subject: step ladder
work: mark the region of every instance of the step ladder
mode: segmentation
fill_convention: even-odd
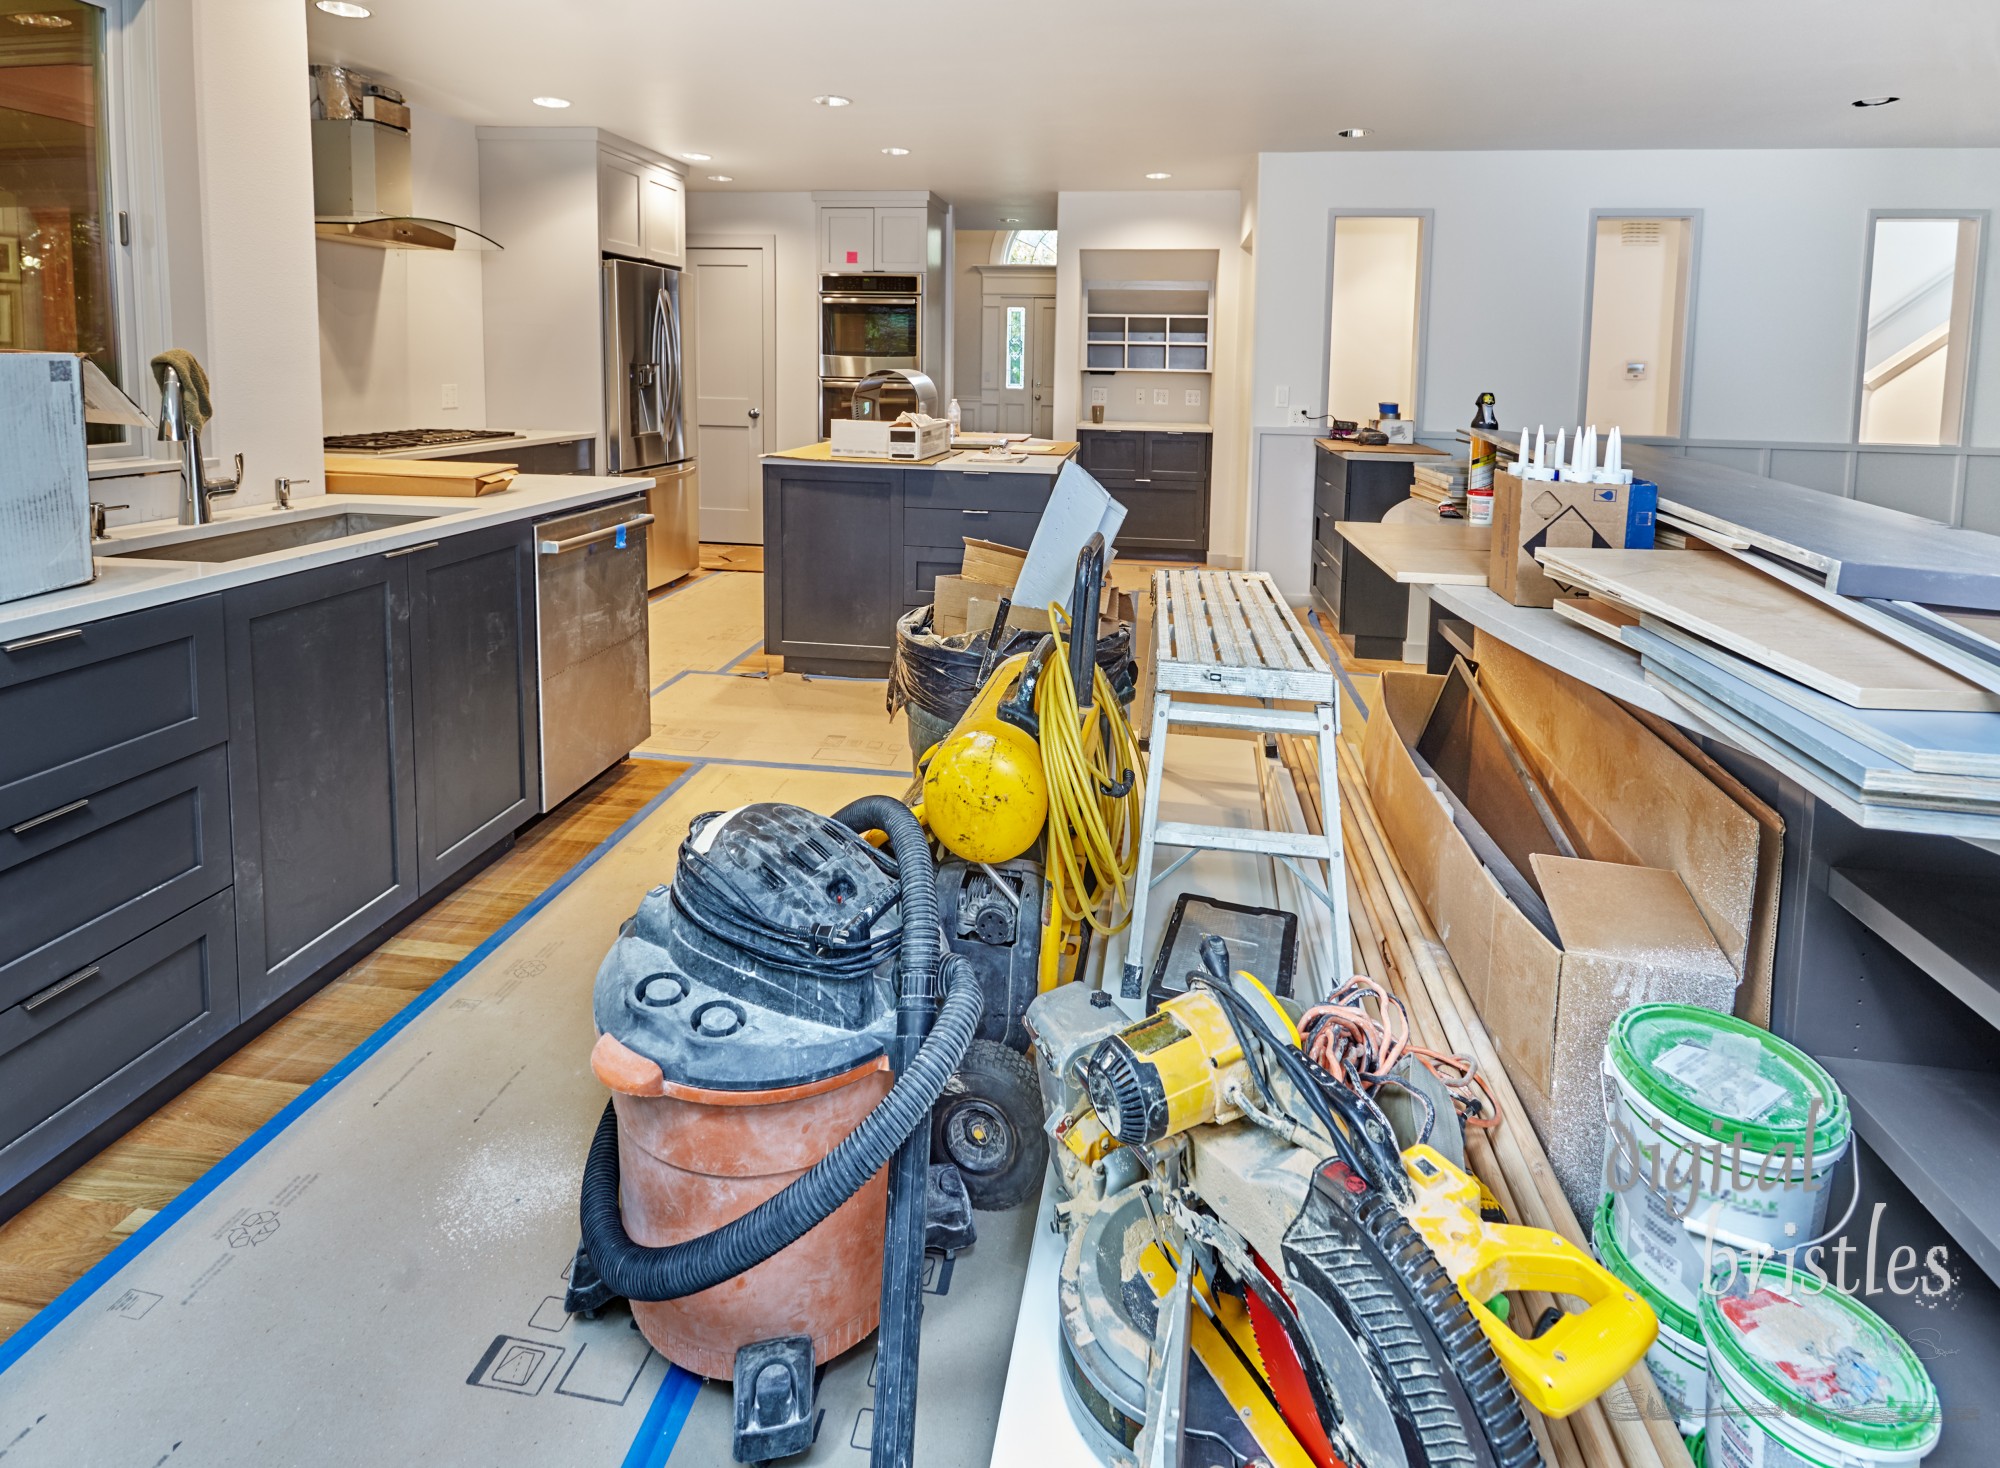
[[[1340,717],[1334,672],[1267,574],[1161,569],[1153,572],[1151,589],[1154,630],[1152,720],[1135,889],[1119,998],[1133,1012],[1143,1005],[1146,925],[1150,889],[1204,849],[1269,855],[1286,866],[1304,889],[1325,904],[1331,915],[1326,970],[1335,988],[1351,977],[1347,891],[1337,802],[1336,747]],[[1298,734],[1314,738],[1328,829],[1322,834],[1211,826],[1158,820],[1169,729],[1174,726]],[[1157,846],[1181,848],[1181,854],[1158,874],[1152,873]],[[1189,701],[1195,693],[1258,700],[1253,704]],[[1324,881],[1308,864],[1326,862]],[[1278,703],[1307,704],[1310,708],[1276,708]]]

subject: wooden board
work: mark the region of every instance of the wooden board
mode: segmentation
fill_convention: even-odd
[[[1551,607],[1561,617],[1615,642],[1619,641],[1623,627],[1639,625],[1640,617],[1628,610],[1593,596],[1577,597],[1557,596]]]
[[[957,451],[947,450],[923,459],[858,458],[832,454],[830,441],[823,441],[773,453],[765,457],[809,462],[834,463],[865,466],[878,465],[887,467],[936,464]]]
[[[460,462],[384,459],[376,455],[323,455],[327,493],[417,496],[473,497],[507,490],[518,473],[518,465],[506,462]]]
[[[1321,449],[1342,454],[1413,458],[1452,457],[1443,451],[1421,444],[1366,445],[1343,439],[1317,438],[1313,441]]]
[[[1608,593],[1649,617],[1676,626],[1856,707],[2000,712],[2000,697],[1973,685],[1894,642],[1727,557],[1691,551],[1544,548],[1538,557],[1557,579]]]
[[[1488,561],[1492,527],[1459,522],[1367,522],[1343,521],[1335,523],[1335,532],[1397,583],[1415,585],[1486,585]]]

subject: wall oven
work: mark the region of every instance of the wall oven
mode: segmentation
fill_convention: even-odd
[[[822,277],[820,314],[821,378],[855,382],[880,368],[918,368],[921,343],[922,279],[913,275],[830,275]]]

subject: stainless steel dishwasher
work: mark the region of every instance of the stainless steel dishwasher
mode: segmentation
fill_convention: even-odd
[[[639,745],[651,734],[646,529],[653,521],[643,494],[535,523],[539,628],[542,810],[549,811]]]

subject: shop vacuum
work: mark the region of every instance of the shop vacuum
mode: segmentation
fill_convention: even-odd
[[[567,1305],[584,1312],[625,1297],[645,1338],[670,1361],[708,1379],[734,1379],[737,1460],[758,1463],[807,1450],[816,1431],[815,1369],[878,1331],[872,1459],[875,1468],[911,1468],[933,1111],[981,1022],[982,984],[970,963],[944,946],[932,853],[919,821],[897,800],[871,795],[829,818],[783,804],[756,804],[696,819],[681,850],[675,882],[648,893],[604,960],[596,982],[594,1073],[613,1093],[590,1147],[581,1191],[581,1234]]]

